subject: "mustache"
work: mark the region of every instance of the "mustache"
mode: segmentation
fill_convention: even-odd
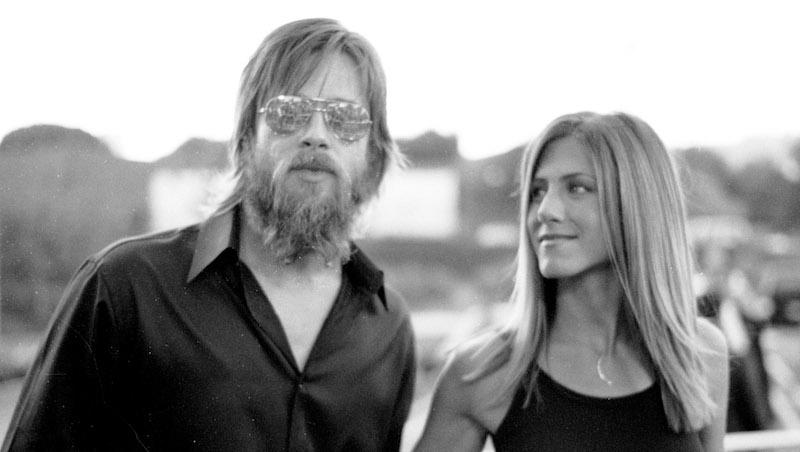
[[[344,173],[335,160],[325,153],[315,152],[307,152],[298,154],[289,165],[289,170],[302,170],[321,171],[328,172],[339,177]]]

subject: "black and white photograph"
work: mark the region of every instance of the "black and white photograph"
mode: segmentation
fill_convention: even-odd
[[[2,452],[71,450],[302,451],[799,451],[800,447],[800,42],[797,32],[800,4],[787,0],[444,2],[293,1],[165,2],[14,0],[0,4],[0,442]]]

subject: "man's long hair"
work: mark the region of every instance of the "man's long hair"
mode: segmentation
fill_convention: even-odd
[[[646,351],[655,368],[669,425],[675,432],[696,430],[710,422],[714,408],[706,378],[706,373],[697,342],[696,306],[691,281],[691,255],[686,231],[684,201],[674,162],[655,132],[642,120],[625,113],[603,115],[585,112],[562,116],[553,121],[525,150],[522,163],[520,207],[520,229],[514,290],[510,298],[511,314],[508,323],[481,355],[486,357],[466,379],[473,380],[503,368],[501,390],[489,396],[500,400],[524,384],[530,398],[537,399],[536,382],[539,370],[536,359],[543,349],[553,314],[556,292],[553,282],[544,279],[540,272],[527,225],[531,182],[541,154],[549,144],[563,137],[575,137],[591,150],[591,159],[597,176],[601,218],[607,250],[624,293],[623,320]]]

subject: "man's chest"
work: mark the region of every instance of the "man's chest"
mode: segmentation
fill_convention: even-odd
[[[330,284],[321,286],[305,285],[298,285],[290,287],[281,287],[258,282],[268,301],[274,311],[292,354],[299,369],[303,369],[317,339],[318,339],[337,297],[339,289],[338,285]]]

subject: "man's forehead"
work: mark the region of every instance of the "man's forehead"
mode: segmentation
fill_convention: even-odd
[[[299,94],[309,97],[343,100],[365,104],[367,98],[365,85],[362,74],[357,65],[349,55],[340,52],[324,57],[317,66],[311,70],[307,80],[297,88],[297,93],[290,94]]]

